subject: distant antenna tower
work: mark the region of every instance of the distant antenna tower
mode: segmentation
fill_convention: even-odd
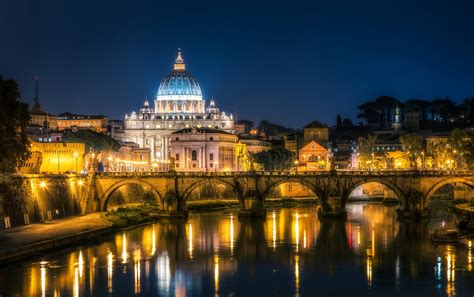
[[[38,77],[35,77],[35,94],[33,110],[37,111],[41,111],[41,104],[39,102],[39,81]]]

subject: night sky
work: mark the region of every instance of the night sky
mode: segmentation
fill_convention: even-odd
[[[474,95],[474,1],[399,0],[395,1],[285,1],[279,5],[274,1],[96,1],[44,1],[2,0],[0,8],[0,75],[18,80],[24,102],[32,103],[34,95],[34,76],[40,77],[40,100],[46,110],[53,113],[70,112],[108,115],[110,119],[123,119],[124,114],[139,109],[145,98],[154,99],[161,79],[170,72],[178,47],[182,48],[187,68],[199,81],[206,100],[214,98],[221,109],[242,119],[258,121],[263,119],[296,128],[301,127],[314,119],[333,124],[338,113],[345,117],[355,118],[359,104],[381,95],[391,95],[403,101],[414,98],[429,99],[449,97],[457,102]]]

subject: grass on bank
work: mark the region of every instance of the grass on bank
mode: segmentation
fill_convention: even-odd
[[[111,222],[115,228],[123,228],[148,222],[159,219],[159,208],[157,204],[144,203],[144,204],[131,207],[120,207],[114,210],[108,212],[103,215],[104,219]]]

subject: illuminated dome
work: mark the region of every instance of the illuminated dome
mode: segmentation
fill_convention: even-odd
[[[184,61],[181,56],[181,50],[179,50],[178,55],[175,61],[174,67],[172,72],[164,78],[160,84],[157,95],[157,100],[202,100],[202,94],[201,89],[196,79],[186,70],[185,66]]]

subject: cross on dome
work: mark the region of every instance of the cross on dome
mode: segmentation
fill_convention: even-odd
[[[181,50],[182,49],[178,48],[178,53],[177,57],[175,61],[174,68],[174,70],[185,70],[185,66],[184,61],[181,54]]]

